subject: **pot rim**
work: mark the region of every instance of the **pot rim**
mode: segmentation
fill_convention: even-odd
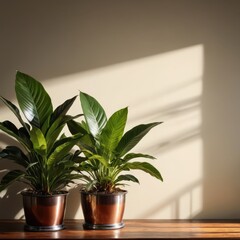
[[[45,195],[38,193],[36,193],[30,190],[23,190],[22,192],[21,190],[21,195],[26,196],[39,197],[44,198],[48,198],[60,196],[65,196],[69,194],[69,192],[67,191],[60,191],[56,193],[54,193],[51,195]]]
[[[86,195],[102,196],[113,196],[120,195],[124,195],[128,193],[126,190],[120,190],[116,192],[111,193],[101,192],[89,192],[84,190],[80,190],[80,193]]]

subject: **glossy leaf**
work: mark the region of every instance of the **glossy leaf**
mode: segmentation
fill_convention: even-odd
[[[98,135],[99,135],[106,124],[107,120],[106,114],[104,110],[100,104],[98,103],[96,99],[92,97],[85,93],[81,92],[80,93],[80,99],[83,112],[86,122],[88,126],[89,130],[94,137],[98,137]]]
[[[54,111],[51,116],[50,123],[51,126],[60,116],[65,116],[68,111],[72,105],[75,100],[77,96],[76,96],[72,98],[67,100],[62,104],[57,107]]]
[[[48,165],[51,165],[55,163],[59,160],[66,156],[68,153],[73,147],[77,142],[79,140],[79,136],[75,136],[77,137],[70,137],[63,139],[60,140],[56,142],[54,150],[51,154],[48,159]],[[59,141],[60,143],[60,144],[58,143]]]
[[[132,148],[136,146],[141,139],[154,127],[162,123],[163,122],[153,122],[155,123],[143,124],[139,125],[126,132],[119,143],[116,149],[117,154],[121,157],[131,150]]]
[[[49,118],[53,111],[52,103],[50,97],[40,82],[36,81],[35,79],[30,76],[20,72],[17,72],[16,76],[15,89],[18,102],[21,109],[26,118],[32,125],[36,127],[41,128],[46,120]]]
[[[67,122],[67,124],[69,131],[73,134],[82,133],[83,135],[88,133],[82,125],[82,124],[77,122],[73,120],[71,120]]]
[[[29,146],[29,149],[32,149],[33,146],[31,141],[30,138],[30,128],[27,129],[29,129],[27,132],[26,128],[22,127],[18,129],[18,135],[27,146]],[[28,127],[28,124],[27,125]]]
[[[146,162],[129,162],[125,164],[124,169],[125,170],[135,169],[136,170],[141,170],[162,181],[163,181],[163,179],[159,171],[152,165]]]
[[[58,138],[61,132],[66,124],[67,123],[73,119],[77,117],[79,117],[79,115],[75,116],[71,116],[65,115],[67,116],[59,116],[50,126],[46,134],[46,139],[48,147],[48,152],[50,153],[54,144]]]
[[[47,143],[45,138],[42,132],[39,128],[33,127],[30,133],[30,138],[33,144],[33,147],[36,152],[40,155],[41,155],[45,156],[47,152]]]
[[[100,148],[103,148],[103,155],[110,160],[111,160],[113,156],[113,152],[121,139],[124,132],[125,125],[126,125],[128,109],[124,108],[114,113],[109,119],[101,134],[99,139],[100,143]]]

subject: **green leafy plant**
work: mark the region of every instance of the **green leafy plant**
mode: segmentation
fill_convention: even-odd
[[[19,128],[9,121],[0,122],[0,129],[19,143],[17,146],[6,146],[0,153],[0,159],[7,159],[18,164],[19,168],[7,172],[3,177],[0,183],[0,192],[10,184],[16,181],[22,182],[28,185],[31,191],[42,194],[53,194],[61,190],[67,185],[75,179],[79,178],[79,174],[75,173],[78,169],[78,157],[79,151],[71,152],[71,150],[78,140],[78,135],[67,137],[62,133],[63,128],[67,122],[75,118],[66,114],[75,100],[76,96],[66,101],[54,110],[51,99],[41,83],[30,76],[17,71],[15,83],[15,92],[20,109],[10,101],[1,96],[0,98],[5,105],[15,114],[21,126]],[[27,123],[22,119],[21,112],[26,117]]]
[[[141,139],[154,127],[163,122],[157,122],[146,124],[142,124],[135,127],[128,131],[124,135],[124,130],[127,122],[128,108],[124,108],[117,111],[108,119],[103,108],[96,99],[86,93],[80,92],[80,99],[82,110],[86,121],[78,122],[71,119],[67,124],[69,129],[72,134],[83,134],[78,143],[78,145],[82,152],[81,163],[79,168],[84,185],[83,189],[86,191],[107,192],[112,192],[120,190],[119,186],[123,186],[125,181],[131,181],[139,183],[139,181],[133,174],[126,174],[127,171],[134,170],[141,170],[162,181],[162,177],[159,171],[151,164],[147,162],[136,161],[136,158],[156,159],[154,157],[146,154],[129,152],[132,148],[136,146]]]

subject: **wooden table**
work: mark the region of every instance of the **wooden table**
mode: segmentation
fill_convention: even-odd
[[[82,225],[82,220],[66,220],[65,223],[66,229],[54,232],[28,232],[24,231],[24,221],[10,220],[0,220],[0,239],[240,239],[240,220],[221,220],[223,221],[205,220],[125,220],[125,226],[123,229],[115,230],[83,230]]]

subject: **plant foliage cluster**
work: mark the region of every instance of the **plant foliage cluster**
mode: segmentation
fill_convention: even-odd
[[[4,189],[10,184],[15,181],[25,182],[34,192],[45,194],[51,194],[60,190],[75,179],[79,178],[79,174],[77,174],[78,165],[77,161],[78,152],[73,153],[69,152],[78,141],[78,135],[67,137],[61,133],[63,128],[73,117],[66,114],[73,103],[76,97],[67,100],[54,110],[50,96],[46,91],[40,82],[25,74],[18,71],[16,75],[15,90],[18,104],[21,110],[10,101],[1,96],[0,98],[5,105],[12,111],[19,121],[20,128],[16,127],[11,121],[7,120],[0,123],[0,129],[7,134],[15,139],[23,147],[15,146],[8,146],[0,152],[0,158],[6,158],[13,161],[22,167],[18,169],[10,171],[2,178],[0,186],[0,191]],[[21,117],[22,113],[25,117],[27,122]]]
[[[128,108],[124,108],[116,111],[108,120],[104,109],[96,99],[86,93],[80,92],[80,101],[85,120],[78,122],[71,120],[67,123],[70,131],[73,134],[82,134],[82,138],[79,139],[78,146],[84,155],[79,169],[82,175],[82,179],[85,183],[84,189],[87,191],[106,192],[111,192],[118,191],[125,181],[131,181],[139,183],[139,181],[134,175],[127,173],[131,170],[141,170],[162,181],[162,177],[159,171],[151,164],[147,162],[137,161],[135,160],[138,158],[156,159],[154,157],[147,154],[137,153],[130,152],[147,133],[154,127],[160,124],[162,122],[155,122],[147,124],[141,124],[124,133],[127,121],[128,113]]]
[[[152,160],[156,158],[147,154],[130,152],[150,130],[162,122],[156,122],[138,125],[125,133],[125,129],[128,115],[128,108],[124,108],[117,111],[108,119],[104,109],[96,99],[86,93],[80,92],[79,97],[84,119],[80,122],[75,120],[80,114],[75,116],[67,115],[67,113],[77,96],[67,100],[55,109],[53,109],[51,98],[40,82],[28,75],[18,71],[16,75],[15,88],[16,97],[19,107],[3,97],[0,97],[2,101],[13,113],[17,118],[20,124],[19,128],[8,120],[0,123],[0,129],[8,135],[16,140],[22,146],[7,146],[0,153],[0,158],[7,159],[16,163],[21,166],[18,169],[7,172],[2,179],[0,183],[0,192],[10,184],[16,181],[22,182],[28,185],[32,191],[42,194],[53,194],[61,190],[70,183],[77,179],[81,179],[84,184],[84,190],[94,192],[110,192],[119,191],[126,181],[131,181],[139,183],[139,181],[133,174],[129,174],[129,170],[141,170],[162,181],[161,173],[150,163],[137,160],[135,159],[143,158]],[[62,131],[66,124],[71,132],[71,136],[66,136]],[[80,149],[74,150],[74,146],[78,146]],[[22,117],[24,114],[25,120]]]

